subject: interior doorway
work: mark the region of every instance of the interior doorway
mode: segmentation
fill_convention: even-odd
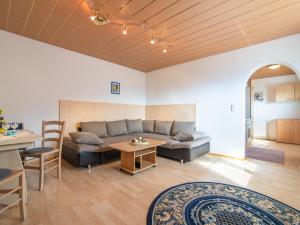
[[[246,106],[245,104],[246,120],[246,157],[267,161],[283,163],[289,151],[299,151],[299,159],[300,157],[300,83],[297,74],[290,68],[284,65],[276,64],[272,64],[264,66],[253,73],[249,79],[246,86]]]

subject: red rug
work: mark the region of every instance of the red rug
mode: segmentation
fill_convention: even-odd
[[[264,161],[277,163],[284,164],[285,159],[285,155],[284,151],[278,150],[270,149],[255,147],[247,147],[246,149],[245,156],[248,158],[250,158]]]

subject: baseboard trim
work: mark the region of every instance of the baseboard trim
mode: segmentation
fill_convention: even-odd
[[[235,157],[227,155],[215,153],[207,153],[210,155],[218,157],[221,157],[233,159],[240,160],[244,161],[245,159],[245,157],[239,158],[240,157]]]

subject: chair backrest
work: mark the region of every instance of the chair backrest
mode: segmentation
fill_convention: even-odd
[[[45,147],[46,145],[46,143],[51,142],[51,143],[55,142],[55,148],[59,149],[61,152],[63,140],[65,127],[65,121],[42,121],[42,137],[43,135],[42,146]]]

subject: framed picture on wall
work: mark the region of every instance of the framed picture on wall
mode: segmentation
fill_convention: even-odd
[[[120,94],[120,83],[118,82],[111,82],[111,93],[114,94]]]

